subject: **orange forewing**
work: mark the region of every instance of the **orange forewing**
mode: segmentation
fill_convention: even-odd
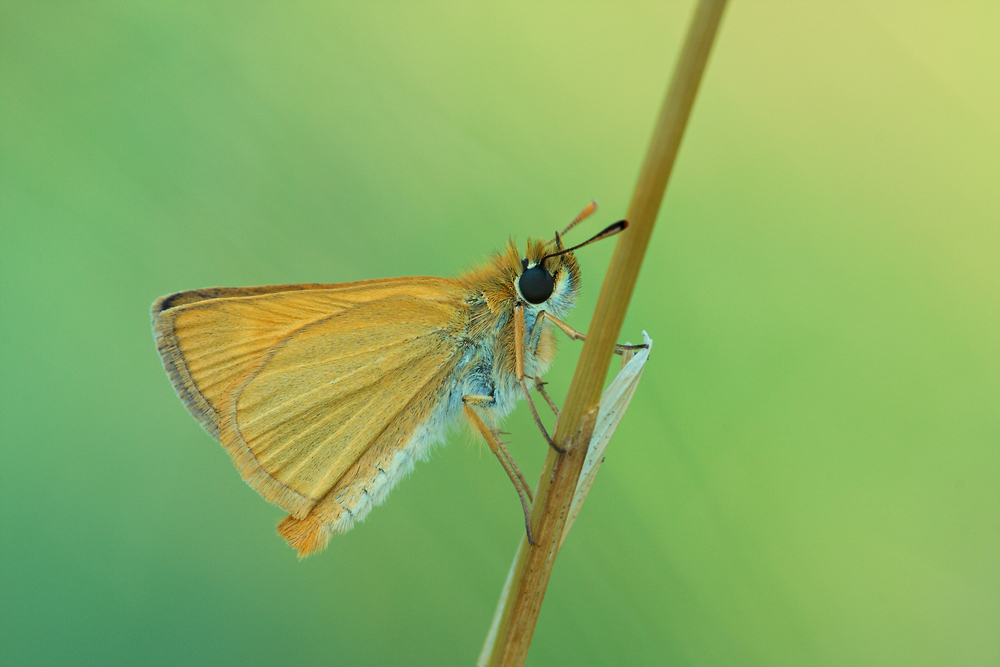
[[[154,329],[161,358],[179,397],[207,431],[223,443],[244,479],[266,499],[280,506],[296,519],[310,517],[312,526],[333,525],[391,453],[403,445],[437,405],[462,352],[459,340],[468,326],[466,288],[454,281],[432,278],[406,278],[331,285],[290,285],[261,288],[218,288],[180,293],[159,299],[153,306]]]

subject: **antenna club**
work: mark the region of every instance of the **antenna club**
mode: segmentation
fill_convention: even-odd
[[[606,228],[586,241],[570,248],[561,250],[545,255],[539,263],[543,263],[546,259],[571,252],[597,241],[616,235],[625,229],[628,224],[626,220],[620,220]]]
[[[596,201],[591,201],[561,233],[564,235],[580,222],[590,216],[596,211],[598,206]]]

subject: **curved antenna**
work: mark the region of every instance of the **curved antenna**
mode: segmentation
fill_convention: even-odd
[[[597,241],[605,239],[617,234],[623,231],[627,228],[628,224],[626,220],[621,220],[606,228],[593,237],[584,242],[570,248],[561,250],[545,255],[537,264],[542,265],[546,259],[574,251],[585,246]]]
[[[580,213],[559,235],[564,235],[575,226],[583,220],[587,218],[597,210],[597,202],[592,200]]]

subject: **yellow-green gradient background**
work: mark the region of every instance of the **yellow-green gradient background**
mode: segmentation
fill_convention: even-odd
[[[148,305],[161,294],[197,287],[456,274],[514,236],[550,235],[592,198],[602,206],[577,239],[622,216],[693,5],[689,2],[556,4],[31,2],[0,3],[0,440],[0,662],[13,665],[463,665],[475,660],[523,526],[515,494],[493,455],[460,431],[353,532],[335,538],[326,552],[300,563],[273,531],[281,515],[242,483],[225,453],[184,411],[159,365],[148,323]],[[724,19],[622,336],[635,341],[646,328],[656,343],[642,384],[553,575],[529,660],[531,665],[998,665],[1000,658],[1000,9],[997,2],[735,2]],[[612,242],[580,252],[585,292],[569,322],[586,330]],[[534,479],[546,450],[523,406],[508,422],[515,457]],[[561,401],[580,346],[566,342],[549,379]]]

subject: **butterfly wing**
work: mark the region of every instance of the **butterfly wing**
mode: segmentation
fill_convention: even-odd
[[[300,520],[311,514],[330,529],[345,529],[377,502],[411,465],[395,455],[422,436],[453,381],[468,320],[464,288],[454,282],[429,277],[343,284],[240,289],[218,288],[163,297],[153,307],[154,328],[161,357],[175,389],[189,410],[228,450],[243,478],[264,497]]]

